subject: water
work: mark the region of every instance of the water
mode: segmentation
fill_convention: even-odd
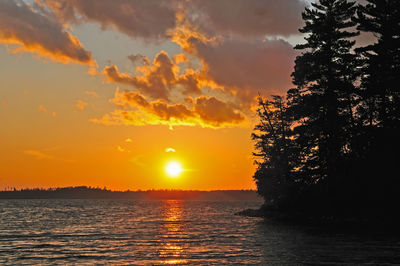
[[[351,234],[342,232],[284,225],[257,218],[248,218],[232,215],[237,211],[247,208],[258,208],[260,202],[202,202],[173,200],[169,201],[97,200],[0,200],[0,264],[119,264],[148,264],[152,265],[173,264],[249,264],[286,265],[313,264],[340,265],[369,264],[392,265],[400,263],[400,238],[395,236],[364,233]]]

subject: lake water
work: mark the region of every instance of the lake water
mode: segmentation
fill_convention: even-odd
[[[306,227],[297,227],[274,223],[264,219],[235,216],[235,212],[248,208],[258,208],[260,202],[203,202],[174,200],[164,201],[98,200],[0,200],[0,264],[81,264],[148,264],[152,265],[175,264],[249,264],[282,265],[322,264],[329,265],[354,265],[366,264],[393,265],[400,263],[400,238],[385,234],[353,233]]]

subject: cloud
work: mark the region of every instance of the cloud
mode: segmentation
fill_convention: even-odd
[[[126,152],[130,153],[131,151],[130,150],[125,148],[121,146],[117,146],[117,150],[120,152]]]
[[[282,40],[258,40],[246,41],[231,39],[215,44],[209,43],[205,43],[197,39],[191,39],[190,42],[196,55],[202,61],[203,65],[202,74],[208,79],[213,81],[221,86],[234,89],[234,90],[242,100],[246,100],[246,95],[254,96],[259,90],[279,90],[283,91],[292,85],[290,75],[293,70],[296,53],[290,44]]]
[[[185,54],[183,53],[179,54],[177,54],[173,56],[173,59],[176,64],[179,64],[189,62],[189,60]]]
[[[45,5],[53,10],[62,21],[77,23],[84,21],[97,22],[105,28],[110,26],[134,38],[155,39],[168,39],[172,31],[182,22],[190,24],[209,36],[213,36],[222,34],[248,37],[253,36],[279,35],[286,36],[299,33],[296,31],[302,24],[301,14],[306,4],[303,0],[210,0],[188,0],[184,1],[174,0],[81,0],[35,0],[41,5]]]
[[[96,93],[98,92],[92,91],[85,91],[85,94],[93,97],[97,98],[100,96]]]
[[[39,110],[40,111],[44,113],[47,113],[48,111],[46,107],[41,104],[40,104],[38,108]]]
[[[153,99],[163,99],[168,101],[170,98],[170,91],[180,86],[180,88],[184,94],[200,94],[200,86],[198,82],[198,72],[189,68],[179,75],[180,67],[173,62],[165,51],[161,51],[156,56],[151,64],[146,64],[136,67],[136,75],[125,73],[120,73],[117,66],[113,65],[105,67],[104,72],[109,82],[113,82],[130,85],[145,95],[150,97]],[[135,61],[137,60],[138,56],[135,56]],[[145,60],[150,62],[148,59]]]
[[[36,0],[40,5],[49,7],[62,22],[77,23],[84,21],[98,22],[104,27],[110,26],[131,37],[149,40],[169,39],[177,43],[188,53],[200,59],[203,64],[202,78],[194,69],[188,69],[185,75],[177,77],[176,65],[188,62],[185,54],[175,55],[173,62],[165,52],[161,51],[152,62],[146,57],[138,54],[128,56],[134,65],[140,65],[139,75],[120,73],[115,65],[108,66],[103,70],[110,82],[116,82],[133,86],[145,95],[155,99],[169,100],[170,90],[179,84],[186,88],[184,94],[200,93],[201,81],[217,84],[235,92],[239,97],[247,101],[254,96],[256,91],[263,89],[284,90],[291,84],[290,74],[292,70],[295,53],[289,43],[274,38],[299,34],[298,30],[303,24],[301,13],[308,2],[301,0],[194,0],[179,1],[173,0],[113,0]]]
[[[193,0],[184,2],[184,19],[198,30],[210,36],[221,35],[219,34],[242,36],[246,37],[253,36],[287,36],[298,33],[297,30],[303,23],[301,13],[305,6],[305,2],[298,0],[233,0]]]
[[[40,57],[46,57],[58,62],[67,63],[71,62],[89,65],[95,64],[92,58],[91,53],[84,49],[77,37],[71,35],[51,14],[39,9],[35,9],[22,1],[12,0],[2,0],[0,3],[0,43],[5,44],[16,44],[18,47],[12,52],[28,52],[35,53]]]
[[[183,50],[199,59],[202,63],[202,67],[198,76],[202,80],[201,84],[206,84],[211,87],[216,88],[223,88],[225,92],[230,92],[234,94],[241,103],[248,103],[252,101],[259,91],[266,91],[270,93],[284,92],[292,85],[290,76],[293,70],[294,64],[294,60],[298,52],[287,42],[281,39],[272,38],[266,39],[249,39],[249,40],[237,38],[209,38],[191,28],[184,26],[175,33],[172,40],[180,45]]]
[[[165,151],[167,153],[171,152],[175,153],[177,151],[175,149],[171,148],[166,148]]]
[[[245,119],[237,107],[241,106],[242,112],[247,112],[258,92],[266,91],[275,93],[284,91],[291,86],[290,75],[292,71],[296,54],[291,45],[282,40],[274,40],[245,41],[236,39],[218,40],[211,40],[204,38],[189,31],[189,36],[180,36],[185,42],[183,46],[185,50],[200,59],[202,63],[201,69],[197,70],[188,67],[180,74],[180,66],[174,62],[186,62],[186,56],[179,55],[173,62],[166,52],[162,51],[156,56],[152,63],[136,67],[136,74],[120,73],[116,65],[108,66],[103,70],[108,81],[130,85],[139,92],[129,92],[117,93],[112,102],[122,107],[138,108],[137,113],[128,110],[117,110],[102,119],[107,124],[141,124],[196,125],[219,127],[224,124],[240,124]],[[170,92],[181,91],[183,95],[197,95],[203,92],[207,88],[218,89],[224,95],[234,100],[237,105],[229,104],[215,97],[199,96],[195,99],[188,97],[179,100],[184,101],[194,107],[190,108],[184,103],[174,103]],[[156,101],[150,102],[145,99],[146,95]]]
[[[146,156],[142,154],[139,154],[139,155],[132,157],[129,161],[134,164],[140,167],[146,167],[148,166],[147,163],[143,162],[143,158]]]
[[[183,51],[171,57],[164,51],[160,51],[153,60],[140,54],[134,54],[127,56],[135,68],[133,72],[120,71],[116,65],[108,65],[103,70],[106,81],[131,86],[134,91],[117,92],[112,102],[121,108],[92,121],[105,124],[142,125],[150,124],[179,125],[198,125],[206,127],[240,126],[245,119],[243,114],[248,112],[258,92],[265,94],[282,93],[292,86],[290,75],[293,70],[294,59],[297,54],[289,43],[281,38],[299,34],[298,30],[302,25],[301,13],[306,5],[306,1],[302,0],[174,0],[35,0],[39,5],[48,7],[64,23],[97,22],[104,28],[111,27],[133,38],[138,38],[159,44],[163,41],[169,40],[178,44]]]
[[[55,157],[44,153],[40,151],[34,150],[25,150],[24,153],[25,154],[33,157],[38,160],[55,160]]]
[[[22,152],[26,155],[31,156],[36,159],[39,160],[43,160],[60,161],[70,163],[75,162],[72,160],[64,159],[55,157],[55,156],[48,154],[45,152],[38,150],[26,150]]]
[[[138,92],[126,91],[121,92],[117,89],[115,95],[112,101],[115,105],[121,108],[103,116],[101,119],[92,119],[92,122],[99,123],[106,125],[157,125],[180,126],[184,125],[189,126],[194,126],[198,125],[204,127],[218,128],[228,126],[241,126],[245,121],[245,117],[231,104],[222,101],[214,97],[201,96],[195,99],[193,108],[189,108],[184,104],[169,104],[162,100],[158,100],[150,102],[146,100],[144,96]]]
[[[37,3],[50,7],[62,21],[78,23],[82,21],[96,22],[101,24],[104,29],[111,26],[124,33],[132,37],[138,37],[148,39],[165,39],[167,30],[175,27],[176,17],[176,8],[173,1],[169,0],[104,0],[37,0]]]
[[[161,51],[152,62],[142,55],[132,55],[128,57],[134,64],[141,66],[142,74],[133,76],[126,73],[119,73],[117,66],[112,65],[103,69],[109,81],[131,85],[150,98],[169,100],[169,92],[174,85],[180,84],[186,88],[183,94],[200,93],[201,81],[212,83],[233,88],[241,98],[252,98],[257,90],[264,89],[282,90],[287,88],[291,82],[290,75],[292,70],[295,53],[290,45],[282,40],[273,39],[273,37],[299,34],[298,30],[302,25],[301,13],[306,5],[306,0],[283,0],[279,1],[269,0],[189,0],[185,1],[165,0],[117,0],[113,1],[103,0],[36,0],[51,8],[61,20],[68,22],[93,21],[100,23],[103,27],[112,26],[121,32],[135,38],[171,39],[179,44],[185,51],[201,60],[203,64],[203,77],[199,77],[199,72],[189,68],[185,76],[175,77],[177,65],[189,61],[185,54],[174,55],[174,63],[165,52]]]
[[[243,121],[244,119],[243,115],[232,107],[232,106],[214,97],[201,96],[196,99],[194,109],[195,111],[204,122],[216,126],[218,126],[227,122],[230,123],[237,124]]]
[[[57,116],[56,115],[56,112],[52,111],[53,112],[49,112],[48,110],[44,105],[40,104],[38,108],[39,111],[44,113],[48,113],[53,117]]]
[[[75,105],[78,110],[84,110],[87,105],[88,107],[88,103],[82,100],[77,100],[76,105]]]
[[[145,56],[138,54],[134,54],[136,55],[129,55],[128,58],[132,63],[134,65],[150,65],[151,63],[149,59]]]

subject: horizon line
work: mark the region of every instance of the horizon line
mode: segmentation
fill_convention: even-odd
[[[1,188],[0,192],[11,192],[40,190],[43,191],[53,191],[61,189],[76,189],[81,188],[94,190],[98,190],[110,192],[212,192],[235,191],[252,191],[256,192],[258,190],[254,189],[213,189],[209,190],[193,189],[139,189],[133,190],[129,189],[123,190],[113,190],[106,187],[79,186],[66,186],[62,187],[33,187],[31,188],[27,187],[23,188],[9,187]]]

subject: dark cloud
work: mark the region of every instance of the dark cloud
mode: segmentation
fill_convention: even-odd
[[[302,25],[301,13],[305,6],[305,2],[301,0],[189,0],[182,1],[178,0],[70,0],[35,0],[39,4],[48,6],[57,14],[59,18],[66,22],[93,21],[99,23],[104,27],[111,26],[130,36],[151,39],[167,38],[177,25],[181,23],[188,23],[198,30],[210,36],[223,34],[243,36],[251,36],[280,35],[286,36],[298,33],[297,29]]]
[[[94,64],[91,53],[84,49],[78,38],[73,36],[59,23],[48,13],[44,13],[39,10],[35,10],[29,5],[21,1],[5,0],[0,0],[0,43],[7,44],[17,44],[19,47],[13,51],[26,51],[35,53],[39,55],[37,56],[50,58],[53,60],[65,63],[73,62],[90,65]]]
[[[135,65],[150,65],[151,63],[149,59],[145,56],[138,54],[134,54],[136,55],[129,55],[128,58],[134,66]]]
[[[113,26],[118,30],[132,37],[137,37],[153,39],[165,38],[168,30],[175,27],[175,23],[176,7],[173,5],[174,1],[160,0],[68,0],[36,0],[36,2],[42,5],[44,4],[52,9],[62,21],[67,22],[93,21],[99,23],[104,27]]]
[[[212,80],[220,86],[224,86],[226,90],[234,90],[241,99],[245,101],[250,100],[261,90],[272,91],[284,91],[291,86],[291,82],[290,75],[293,70],[294,60],[296,53],[290,44],[282,40],[261,40],[245,41],[234,39],[230,39],[216,43],[207,43],[195,38],[191,38],[187,41],[191,47],[190,50],[202,61],[203,65],[202,73],[208,80]]]
[[[216,126],[226,123],[230,123],[235,124],[242,122],[244,119],[243,115],[238,111],[234,109],[232,105],[226,103],[214,97],[199,96],[195,101],[194,110],[204,122]]]
[[[293,34],[298,34],[297,29],[301,26],[302,22],[301,13],[305,6],[305,2],[298,0],[202,0],[192,0],[185,2],[185,19],[192,25],[208,35],[229,34],[244,36],[254,36],[277,35],[287,36]]]

